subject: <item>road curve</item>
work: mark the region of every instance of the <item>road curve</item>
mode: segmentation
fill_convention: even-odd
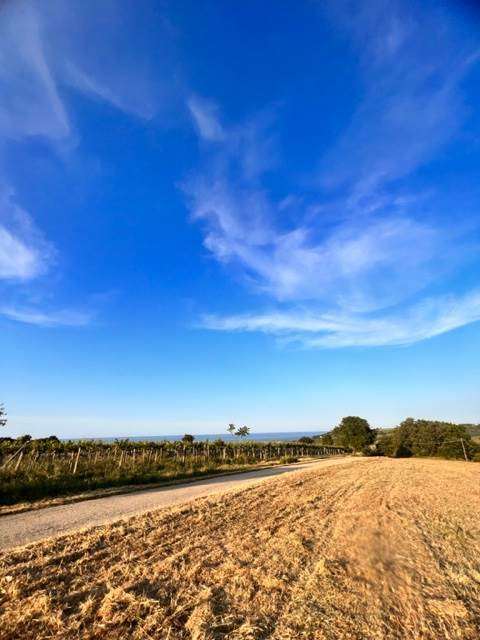
[[[115,495],[77,503],[48,507],[43,509],[8,515],[0,517],[0,551],[72,532],[81,529],[109,523],[160,508],[177,505],[194,499],[254,485],[283,474],[350,463],[356,459],[351,457],[324,459],[292,465],[278,466],[254,471],[197,481],[192,483],[170,487],[159,487],[126,494]]]

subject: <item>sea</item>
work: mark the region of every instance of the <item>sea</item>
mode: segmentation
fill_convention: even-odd
[[[282,441],[295,441],[302,437],[306,436],[311,437],[325,433],[325,430],[317,430],[315,431],[270,432],[268,433],[258,433],[252,431],[246,439],[241,439],[229,433],[193,434],[195,441],[214,441],[221,438],[224,442],[234,441],[259,441],[263,442]],[[97,438],[95,440],[106,442],[113,442],[117,439],[127,439],[130,441],[181,441],[183,434],[175,435],[160,435],[124,436]]]

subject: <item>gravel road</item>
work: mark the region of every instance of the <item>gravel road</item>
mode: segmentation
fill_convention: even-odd
[[[203,497],[235,489],[251,486],[280,475],[294,473],[317,467],[326,467],[351,462],[353,458],[331,458],[316,461],[275,467],[260,470],[197,481],[187,484],[161,488],[148,489],[126,494],[112,496],[70,504],[53,506],[38,510],[4,516],[0,517],[0,551],[82,529],[111,522],[156,509],[180,504],[196,498]]]

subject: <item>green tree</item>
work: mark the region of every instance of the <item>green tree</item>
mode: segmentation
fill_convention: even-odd
[[[475,446],[466,425],[430,420],[407,418],[392,432],[394,444],[394,451],[399,450],[403,452],[409,450],[411,455],[425,457],[464,458],[464,448],[468,458],[474,454]]]
[[[236,429],[236,428],[235,424],[231,423],[230,423],[227,428],[227,431],[233,436]]]
[[[246,426],[241,426],[243,427],[239,427],[235,432],[235,435],[242,438],[248,436],[250,432],[250,428]]]
[[[194,441],[194,436],[190,434],[184,434],[184,436],[182,438],[182,442],[185,444],[192,444]]]
[[[339,425],[332,430],[332,437],[335,445],[350,448],[357,452],[363,449],[375,441],[376,431],[370,428],[368,421],[358,416],[348,416],[343,418]]]

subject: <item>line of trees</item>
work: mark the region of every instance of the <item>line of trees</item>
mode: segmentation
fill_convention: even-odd
[[[430,420],[407,418],[397,427],[387,432],[380,432],[376,442],[376,452],[381,455],[400,457],[418,456],[423,457],[462,458],[466,457],[470,460],[480,458],[480,447],[472,439],[466,425]]]
[[[356,453],[362,453],[366,455],[378,455],[396,457],[408,457],[412,456],[427,457],[438,457],[454,459],[466,457],[470,460],[480,460],[480,446],[472,439],[473,425],[459,424],[440,421],[408,418],[395,428],[387,430],[379,429],[372,429],[367,420],[357,416],[349,416],[342,419],[338,426],[317,439],[323,444],[345,447]]]

